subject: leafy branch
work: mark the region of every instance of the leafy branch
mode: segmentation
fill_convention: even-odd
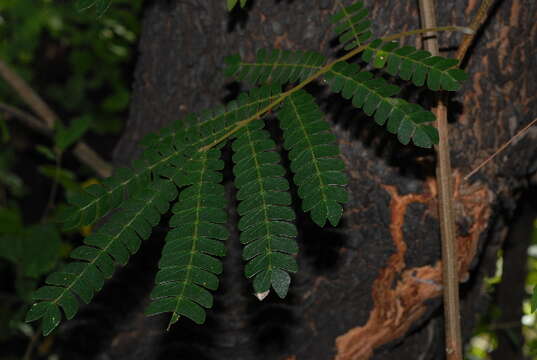
[[[277,50],[259,50],[255,63],[243,62],[239,56],[226,57],[226,74],[260,86],[222,107],[190,115],[142,141],[145,150],[132,167],[118,169],[115,175],[70,198],[71,207],[61,217],[68,229],[91,224],[116,209],[109,222],[87,238],[71,255],[75,261],[47,278],[46,283],[33,297],[38,301],[28,313],[27,321],[43,319],[43,333],[48,334],[59,325],[62,309],[69,320],[78,310],[78,299],[87,304],[113,273],[115,265],[124,265],[137,250],[177,196],[169,224],[171,229],[166,238],[148,314],[171,313],[169,327],[183,315],[198,323],[204,323],[206,309],[212,306],[211,290],[217,289],[222,266],[218,258],[225,255],[225,248],[221,241],[227,238],[225,209],[227,205],[222,182],[220,148],[229,140],[233,140],[235,185],[237,189],[240,241],[244,244],[245,276],[251,279],[256,296],[262,300],[272,289],[281,297],[286,297],[291,281],[290,273],[297,272],[295,215],[290,206],[289,184],[274,142],[259,120],[274,110],[283,131],[285,149],[289,151],[290,166],[303,209],[318,226],[339,224],[348,195],[345,186],[348,181],[334,136],[314,98],[303,89],[312,82],[323,77],[333,92],[340,93],[390,131],[405,145],[412,141],[416,146],[429,147],[439,142],[437,131],[431,124],[435,119],[432,113],[395,96],[399,88],[348,61],[362,51],[376,67],[388,66],[391,72],[420,84],[427,83],[431,89],[455,90],[466,76],[456,68],[457,62],[432,56],[425,52],[398,50],[393,40],[433,31],[461,31],[466,29],[453,26],[408,31],[366,43],[370,36],[367,11],[360,2],[342,9],[332,17],[341,41],[348,53],[332,62],[316,52],[296,52]],[[297,83],[294,87],[282,92],[282,85]]]
[[[229,132],[218,138],[213,142],[200,148],[199,151],[206,151],[216,145],[226,140],[242,128],[252,122],[260,118],[264,115],[272,111],[275,107],[279,105],[288,97],[294,93],[302,89],[328,72],[338,63],[346,61],[364,51],[369,46],[366,44],[358,47],[337,59],[321,67],[314,73],[288,91],[284,92],[268,105],[249,117],[237,123]],[[403,32],[380,39],[382,41],[387,42],[406,37],[431,32],[441,32],[446,31],[450,32],[457,31],[468,32],[467,28],[456,26],[446,26],[424,29],[420,29]],[[225,58],[228,65],[234,66],[242,64],[236,62],[237,56]],[[467,78],[460,75],[460,82]],[[226,72],[231,74],[231,69]]]

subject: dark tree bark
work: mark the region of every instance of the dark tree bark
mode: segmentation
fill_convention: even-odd
[[[351,200],[346,208],[342,224],[336,228],[317,229],[304,215],[299,220],[300,238],[299,272],[293,279],[289,296],[282,301],[272,297],[260,303],[253,297],[250,285],[243,277],[236,230],[228,244],[231,249],[215,305],[205,326],[196,326],[185,319],[166,334],[164,317],[144,318],[142,314],[154,276],[160,243],[157,235],[118,277],[129,285],[108,285],[98,303],[110,305],[116,315],[99,322],[108,324],[97,352],[100,359],[347,359],[443,359],[443,325],[441,303],[440,245],[434,174],[434,152],[399,145],[394,137],[342,101],[337,101],[320,85],[312,87],[337,134],[350,179]],[[473,47],[467,69],[471,77],[450,102],[452,151],[454,169],[464,337],[469,337],[477,314],[485,310],[481,280],[494,267],[496,252],[502,242],[513,213],[519,189],[525,187],[534,168],[537,151],[536,134],[531,132],[467,182],[461,178],[537,115],[537,22],[537,2],[529,0],[497,1],[493,12]],[[131,161],[138,153],[137,141],[144,135],[187,114],[220,104],[234,95],[239,87],[222,76],[223,56],[239,52],[249,60],[260,47],[274,47],[297,50],[314,49],[333,57],[336,50],[329,20],[335,1],[252,1],[247,11],[225,12],[223,0],[155,0],[146,5],[130,118],[115,154],[117,165]],[[376,36],[420,27],[417,1],[367,1]],[[439,25],[468,24],[480,1],[453,0],[438,2]],[[403,92],[413,100],[430,107],[431,93],[407,87]],[[460,41],[460,34],[441,34],[440,43],[449,55]],[[115,295],[129,301],[125,304],[113,305]],[[420,46],[419,39],[410,38],[403,41]],[[227,178],[232,203],[234,194]]]

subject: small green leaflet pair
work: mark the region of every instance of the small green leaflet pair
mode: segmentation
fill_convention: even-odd
[[[304,90],[305,85],[316,79],[324,79],[332,92],[338,93],[396,136],[401,143],[428,148],[439,142],[432,112],[396,96],[400,89],[383,78],[348,61],[338,60],[331,62],[319,52],[260,49],[254,62],[243,61],[237,54],[226,58],[225,74],[253,85],[252,90],[226,105],[192,114],[142,141],[143,153],[130,167],[117,169],[113,176],[70,197],[70,207],[61,215],[64,226],[71,229],[94,224],[105,215],[110,215],[106,224],[84,239],[84,244],[73,251],[71,263],[46,278],[46,284],[33,295],[36,302],[27,314],[27,321],[43,319],[43,333],[48,334],[58,326],[63,314],[68,320],[77,314],[80,302],[88,304],[119,265],[125,265],[165,214],[171,209],[169,226],[147,314],[171,313],[169,327],[184,316],[199,324],[205,322],[206,312],[213,304],[212,291],[217,290],[223,269],[221,258],[226,255],[225,241],[229,237],[227,211],[231,205],[221,182],[224,165],[220,150],[228,141],[232,142],[232,162],[237,204],[239,239],[243,246],[244,274],[252,283],[254,294],[261,300],[272,290],[282,299],[288,294],[292,274],[298,270],[296,255],[299,249],[289,180],[295,184],[302,208],[318,226],[338,225],[348,198],[346,187],[348,180],[335,137],[314,97]],[[431,89],[455,91],[466,77],[454,60],[433,56],[427,52],[380,39],[367,42],[372,36],[367,10],[360,1],[346,7],[342,6],[332,19],[341,44],[347,51],[362,52],[362,59],[389,74]],[[288,153],[289,169],[285,169],[278,147],[265,127],[264,116],[274,113],[283,132],[283,147]],[[301,84],[284,92],[288,84]],[[228,6],[236,6],[238,1],[229,1]]]
[[[227,7],[228,11],[231,11],[239,2],[239,0],[227,0]],[[240,0],[240,5],[243,9],[244,8],[247,2],[247,0]]]

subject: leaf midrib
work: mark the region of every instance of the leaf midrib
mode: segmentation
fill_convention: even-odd
[[[322,201],[323,201],[326,207],[327,201],[327,197],[325,191],[325,185],[321,175],[321,172],[319,168],[317,158],[313,151],[313,146],[310,139],[309,134],[306,129],[299,112],[294,101],[292,97],[289,97],[289,101],[292,107],[303,134],[308,144],[308,150],[311,153],[315,169],[316,174],[319,179],[322,198],[323,199],[315,204],[317,204]],[[327,211],[328,213],[328,208]]]
[[[148,201],[144,202],[145,206],[142,207],[122,229],[121,231],[112,237],[108,244],[104,248],[100,249],[99,255],[97,255],[93,260],[86,262],[81,262],[85,264],[85,269],[76,276],[69,286],[65,287],[61,294],[57,298],[50,302],[56,305],[63,297],[83,276],[89,268],[90,266],[95,264],[97,260],[101,258],[104,254],[108,254],[108,250],[117,239],[122,235],[124,231],[130,227],[145,209],[152,205],[154,200],[164,187],[161,187],[159,190],[155,191],[152,197]],[[172,181],[167,179],[165,180]]]
[[[200,221],[201,198],[202,194],[202,185],[203,181],[206,170],[207,164],[207,153],[203,153],[203,165],[200,174],[200,179],[198,190],[197,194],[196,213],[196,218],[194,224],[193,239],[189,255],[189,257],[185,279],[181,283],[181,289],[179,295],[177,295],[176,305],[171,318],[168,325],[167,329],[168,331],[173,323],[179,319],[180,315],[178,315],[179,306],[182,299],[185,298],[184,293],[186,289],[186,285],[192,282],[191,275],[192,265],[194,253],[197,251],[198,232]],[[174,322],[175,316],[177,318]]]
[[[455,81],[459,82],[449,75],[448,71],[453,69],[458,68],[456,64],[448,68],[443,70],[435,68],[433,65],[425,64],[417,60],[412,58],[407,55],[402,55],[398,54],[393,50],[388,51],[377,48],[372,48],[370,42],[367,47],[376,54],[382,51],[384,52],[389,56],[394,56],[408,61],[414,64],[418,64],[427,68],[428,68],[427,75],[428,76],[432,69],[438,71],[444,75],[448,76]],[[426,60],[432,57],[432,55],[422,60]],[[415,49],[417,50],[411,54],[415,53],[420,50]],[[386,63],[389,61],[387,59]],[[399,74],[399,69],[398,72]]]
[[[258,159],[257,153],[253,145],[250,128],[246,127],[245,131],[248,137],[248,143],[250,147],[255,164],[256,169],[257,179],[260,185],[262,202],[264,217],[264,224],[267,234],[269,234],[269,229],[268,225],[269,221],[267,210],[267,205],[266,201],[265,192],[264,182],[260,180],[262,179],[260,169],[260,165]],[[272,271],[272,255],[271,236],[267,236],[267,251],[269,252],[268,261],[269,261],[268,268],[269,271]]]
[[[344,19],[343,17],[341,21],[346,21],[353,34],[354,39],[356,42],[357,46],[361,45],[361,43],[359,39],[359,34],[360,34],[356,29],[355,24],[353,24],[351,20],[352,18],[352,13],[349,13],[340,1],[337,1],[338,5],[342,8],[342,12],[345,14]]]

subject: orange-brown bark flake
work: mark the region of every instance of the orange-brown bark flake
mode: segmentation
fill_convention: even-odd
[[[365,360],[371,357],[375,348],[401,337],[407,332],[411,325],[423,315],[426,309],[425,301],[441,295],[442,287],[441,261],[431,265],[405,269],[405,255],[407,247],[404,237],[403,227],[407,208],[411,203],[423,203],[434,209],[436,202],[436,185],[434,179],[427,180],[428,190],[422,194],[409,194],[401,196],[393,186],[382,186],[391,196],[390,208],[391,212],[390,232],[396,251],[389,259],[387,264],[373,283],[372,294],[374,305],[366,325],[351,329],[336,339],[336,360]],[[485,228],[490,212],[490,198],[488,189],[483,186],[475,185],[470,187],[461,181],[461,177],[458,173],[455,177],[455,198],[457,216],[471,217],[473,223],[468,235],[457,237],[459,277],[465,278],[471,262],[475,255],[480,234]],[[394,287],[392,282],[399,279]]]

